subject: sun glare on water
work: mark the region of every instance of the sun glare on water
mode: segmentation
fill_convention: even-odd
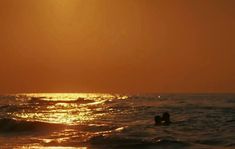
[[[62,93],[53,93],[47,94],[41,93],[43,94],[19,94],[18,96],[19,100],[28,100],[24,103],[27,108],[23,112],[15,113],[16,118],[23,119],[29,121],[35,121],[51,123],[62,124],[66,124],[71,125],[76,124],[89,123],[100,117],[104,116],[104,113],[100,113],[105,106],[104,103],[107,101],[111,101],[115,99],[124,99],[128,97],[124,96],[107,94],[101,94],[91,93],[93,94],[85,93],[72,94]]]

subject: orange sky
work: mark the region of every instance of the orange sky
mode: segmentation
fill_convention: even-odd
[[[235,92],[235,0],[229,0],[36,0],[1,0],[0,5],[0,93],[33,92],[115,92],[119,93],[170,92]]]

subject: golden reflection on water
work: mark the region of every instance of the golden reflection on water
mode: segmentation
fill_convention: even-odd
[[[101,121],[107,119],[112,113],[109,103],[115,100],[124,100],[128,98],[128,96],[117,95],[107,94],[73,94],[53,94],[49,94],[17,94],[17,100],[19,101],[20,105],[19,111],[11,113],[16,119],[30,121],[37,128],[44,133],[43,130],[47,131],[51,129],[53,130],[46,136],[35,138],[32,139],[39,143],[18,147],[24,149],[33,148],[38,149],[36,148],[65,149],[73,149],[73,147],[60,147],[60,145],[67,144],[68,142],[72,143],[74,138],[81,141],[82,146],[84,145],[83,142],[86,142],[93,137],[98,136],[106,136],[112,133],[118,133],[124,130],[125,127],[114,128],[108,127],[109,125]],[[87,147],[75,147],[81,149],[87,149]],[[44,123],[35,123],[33,122],[46,122]],[[48,146],[50,147],[44,147],[44,145]]]
[[[32,93],[28,94],[19,94],[21,95],[25,95],[29,97],[41,98],[41,100],[52,101],[76,101],[78,99],[83,99],[92,100],[97,99],[95,100],[104,99],[112,99],[116,98],[121,99],[126,97],[127,99],[127,96],[115,95],[110,94],[94,93]]]
[[[28,146],[17,147],[14,149],[87,149],[87,147],[67,147],[61,146],[63,147],[56,146],[58,147],[54,146],[56,147],[50,146],[51,147],[38,146],[30,145]]]
[[[29,104],[29,109],[20,113],[15,113],[15,117],[30,121],[38,121],[50,123],[65,124],[69,125],[85,123],[91,122],[97,118],[105,115],[105,113],[93,114],[97,111],[101,111],[104,107],[104,103],[107,101],[111,101],[115,99],[119,99],[119,100],[128,98],[126,96],[106,94],[97,94],[91,93],[93,94],[85,93],[72,94],[60,93],[50,93],[48,94],[44,93],[42,94],[20,94],[20,96],[25,96],[29,102],[37,105],[37,106]]]

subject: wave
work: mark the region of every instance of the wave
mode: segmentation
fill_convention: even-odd
[[[103,148],[143,148],[159,148],[157,147],[164,148],[173,148],[171,147],[177,148],[181,148],[188,147],[192,144],[189,143],[172,139],[159,139],[157,140],[153,139],[147,140],[141,139],[137,137],[123,137],[113,136],[115,137],[107,136],[109,137],[103,136],[96,136],[92,138],[89,141],[90,144],[96,146],[96,147],[99,146]]]
[[[53,100],[42,97],[31,97],[29,101],[29,103],[37,103],[42,104],[46,103],[44,104],[53,103],[51,104],[58,103],[74,103],[85,104],[94,102],[95,101],[83,98],[79,98],[75,100]]]
[[[65,128],[66,126],[67,125],[59,124],[55,124],[43,122],[35,121],[31,121],[19,120],[8,118],[3,118],[1,119],[0,120],[0,132],[7,133],[21,132],[36,131],[51,131]]]
[[[88,139],[83,140],[79,137],[73,137],[73,139],[70,139],[64,142],[53,140],[51,142],[43,144],[46,146],[51,146],[49,145],[56,146],[81,146],[81,144],[88,146],[90,148],[104,148],[121,149],[119,148],[131,149],[135,148],[138,149],[147,148],[151,149],[160,148],[173,148],[175,149],[180,148],[178,149],[184,148],[188,148],[192,146],[192,144],[184,141],[175,140],[173,139],[169,139],[163,138],[158,140],[150,139],[142,139],[136,136],[137,137],[116,136],[118,135],[112,136],[114,135],[99,135],[91,137]],[[78,141],[74,141],[74,139],[76,140]]]

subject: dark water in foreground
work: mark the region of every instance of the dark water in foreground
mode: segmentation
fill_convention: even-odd
[[[17,95],[10,95],[0,96],[0,148],[80,148],[84,149],[89,148],[93,149],[108,148],[124,148],[147,148],[151,149],[156,148],[235,148],[235,95],[229,94],[196,94],[192,95],[188,94],[142,95],[130,95],[126,96],[107,94],[19,94]],[[173,124],[169,126],[154,126],[153,118],[156,114],[160,114],[166,111],[170,112]]]

